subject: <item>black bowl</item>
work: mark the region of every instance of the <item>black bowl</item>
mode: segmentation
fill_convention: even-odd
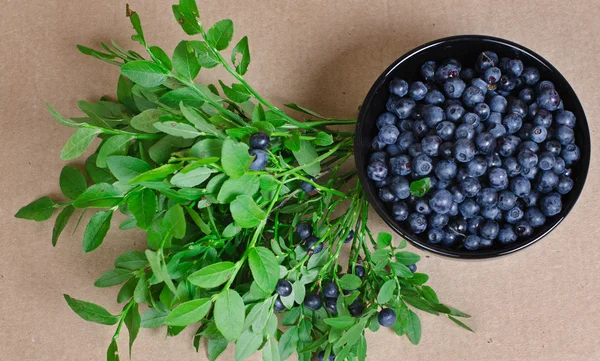
[[[387,68],[375,82],[362,105],[356,128],[355,159],[359,177],[369,201],[380,216],[393,230],[418,247],[441,255],[458,258],[488,258],[508,254],[524,248],[541,239],[555,228],[571,211],[583,189],[589,167],[591,147],[590,134],[584,111],[573,89],[557,69],[536,53],[520,45],[503,39],[478,35],[464,35],[440,39],[420,46],[402,56]],[[463,249],[450,249],[428,243],[425,234],[415,235],[408,225],[395,221],[388,212],[383,202],[379,200],[374,183],[366,175],[367,160],[370,153],[372,140],[377,133],[375,121],[379,115],[385,111],[385,105],[389,95],[388,84],[395,77],[403,78],[409,82],[420,80],[420,68],[423,63],[430,60],[439,62],[449,58],[454,58],[464,64],[474,64],[478,54],[486,50],[494,51],[501,57],[517,58],[523,61],[524,65],[537,67],[540,71],[542,80],[549,80],[553,82],[564,103],[564,108],[573,112],[577,119],[575,130],[575,142],[580,149],[581,155],[579,162],[572,169],[572,177],[575,183],[573,190],[563,197],[563,208],[559,214],[548,218],[544,226],[536,229],[532,236],[525,239],[520,239],[509,245],[494,244],[493,248],[476,251],[470,251]]]

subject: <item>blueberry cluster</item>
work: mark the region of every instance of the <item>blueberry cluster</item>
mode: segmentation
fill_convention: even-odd
[[[258,132],[251,135],[249,142],[250,147],[249,154],[254,157],[254,158],[250,166],[251,170],[259,171],[264,169],[266,166],[268,161],[268,157],[265,151],[270,145],[270,137],[264,132]]]
[[[423,80],[410,83],[396,77],[389,84],[390,96],[386,105],[387,111],[380,115],[375,123],[380,133],[374,138],[367,168],[368,177],[375,182],[380,199],[387,204],[394,220],[407,223],[415,234],[427,233],[428,242],[449,247],[463,247],[468,250],[491,247],[495,241],[506,244],[531,235],[534,229],[545,224],[546,218],[558,214],[562,208],[561,196],[570,192],[574,185],[570,167],[580,158],[580,151],[575,142],[574,128],[576,119],[573,113],[565,109],[553,82],[541,80],[538,68],[524,66],[520,59],[499,58],[494,52],[486,51],[479,55],[473,68],[463,68],[456,59],[448,59],[440,64],[429,60],[419,69]],[[411,194],[411,182],[425,178],[430,180],[431,188],[422,198]]]

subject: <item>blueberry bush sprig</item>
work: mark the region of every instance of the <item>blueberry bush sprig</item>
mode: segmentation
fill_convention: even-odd
[[[470,316],[439,301],[435,291],[425,284],[429,276],[415,271],[419,256],[404,250],[405,240],[396,247],[386,232],[373,236],[367,226],[368,204],[359,184],[347,186],[356,173],[343,171],[342,164],[352,155],[353,135],[330,127],[354,122],[327,118],[292,103],[287,106],[310,116],[308,120],[296,120],[261,97],[243,78],[251,60],[246,36],[237,42],[228,61],[225,53],[233,39],[233,23],[224,19],[205,30],[194,0],[182,0],[172,7],[175,17],[186,33],[200,37],[180,42],[171,57],[158,47],[147,43],[138,14],[127,8],[135,33],[132,38],[146,48],[148,59],[113,42],[99,50],[78,46],[82,52],[120,67],[116,102],[104,97],[96,103],[79,102],[84,117],[68,119],[49,106],[50,114],[62,124],[76,129],[60,153],[63,160],[79,159],[97,137],[101,141],[94,153],[85,160],[85,172],[68,164],[63,169],[58,183],[67,201],[57,202],[45,196],[20,209],[15,217],[39,221],[49,220],[59,208],[52,234],[53,246],[75,213],[94,212],[83,233],[83,250],[90,253],[102,244],[110,228],[113,215],[117,210],[127,218],[118,226],[122,231],[139,228],[146,232],[147,250],[122,253],[114,262],[115,267],[98,277],[95,287],[121,286],[116,300],[125,306],[116,316],[103,307],[65,295],[66,303],[84,320],[117,327],[107,351],[107,360],[120,360],[117,341],[124,324],[128,331],[130,351],[140,329],[166,327],[167,336],[176,336],[187,327],[197,328],[193,342],[197,350],[204,339],[209,359],[214,361],[230,343],[235,343],[235,360],[242,360],[260,349],[265,360],[285,360],[296,351],[300,359],[365,360],[368,353],[364,330],[387,326],[417,345],[421,336],[421,324],[414,309],[445,315],[463,328],[470,329],[457,318]],[[221,65],[235,80],[234,84],[204,85],[194,82],[200,71]],[[340,253],[350,254],[348,263],[342,264]],[[140,314],[139,305],[149,309]]]

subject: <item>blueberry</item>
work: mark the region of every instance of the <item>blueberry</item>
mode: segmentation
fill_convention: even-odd
[[[528,105],[535,101],[536,95],[535,96],[535,91],[531,88],[523,88],[519,93],[519,99],[521,99],[524,103]]]
[[[461,237],[461,236],[452,231],[447,228],[446,228],[442,231],[444,231],[444,237],[442,241],[442,245],[446,247],[449,247],[454,245]]]
[[[429,201],[429,205],[434,212],[441,214],[445,214],[449,212],[453,202],[453,198],[451,193],[448,190],[442,189],[437,191],[436,191],[432,197]]]
[[[385,125],[385,126],[381,128],[378,134],[378,137],[380,141],[386,144],[394,144],[397,140],[398,137],[400,133],[398,129],[395,125]]]
[[[314,185],[306,181],[302,181],[300,184],[300,188],[306,193],[310,193],[311,192],[315,189]],[[307,177],[314,182],[317,180],[314,177],[310,176]]]
[[[440,147],[439,151],[439,155],[441,158],[446,160],[454,158],[453,153],[453,143],[451,142],[444,142]]]
[[[475,139],[475,144],[478,150],[483,154],[488,154],[493,151],[496,146],[496,140],[494,136],[490,133],[488,132],[483,132],[479,134],[478,134]]]
[[[410,98],[401,98],[395,95],[391,95],[386,105],[387,110],[394,113],[398,118],[403,119],[408,118],[415,109],[416,105],[415,101]]]
[[[441,123],[437,124],[436,128],[436,133],[442,140],[447,141],[454,139],[455,128],[456,128],[455,124],[449,121],[442,121]]]
[[[477,201],[480,206],[485,207],[491,207],[496,205],[498,200],[498,193],[495,189],[491,188],[483,188],[477,195]]]
[[[539,143],[545,141],[548,133],[546,128],[541,126],[536,126],[531,130],[530,135],[530,137],[534,142]]]
[[[510,190],[518,197],[523,197],[529,194],[531,190],[531,184],[529,180],[522,176],[516,176],[510,180]]]
[[[359,317],[362,315],[364,308],[364,306],[357,298],[352,304],[348,306],[348,309],[350,313],[353,317]]]
[[[420,138],[425,136],[425,135],[429,133],[429,128],[426,123],[425,120],[417,120],[412,123],[412,130],[416,136]]]
[[[548,171],[549,170],[553,169],[554,166],[556,161],[554,156],[551,152],[546,151],[541,153],[540,154],[538,158],[538,167],[542,170]]]
[[[383,187],[378,190],[378,195],[380,200],[386,203],[389,203],[397,201],[398,199],[389,187]]]
[[[545,80],[540,82],[535,86],[535,89],[538,94],[547,89],[555,89],[555,88],[554,84],[550,81],[549,80]]]
[[[411,84],[408,91],[408,94],[413,100],[418,101],[422,100],[426,95],[428,91],[428,90],[427,86],[423,83],[419,81],[416,81]]]
[[[516,241],[517,237],[516,233],[514,231],[512,226],[508,224],[505,224],[500,228],[497,239],[503,244],[508,244],[513,242]]]
[[[371,153],[369,157],[369,162],[372,162],[370,163],[377,161],[384,163],[386,162],[386,157],[387,159],[386,153],[382,151],[378,151],[378,152]]]
[[[435,229],[440,229],[444,227],[448,224],[449,218],[450,217],[446,214],[442,214],[436,213],[430,216],[430,226]]]
[[[408,148],[408,153],[410,157],[414,157],[420,154],[422,154],[421,144],[419,143],[413,143],[415,144],[411,144]]]
[[[571,165],[579,160],[580,156],[580,151],[576,144],[570,144],[565,147],[564,148],[560,154],[562,158],[563,158],[566,165]]]
[[[354,238],[355,233],[354,230],[350,230],[350,231],[347,236],[345,240],[344,239],[344,243],[350,243]]]
[[[438,229],[430,229],[428,232],[428,238],[427,238],[429,243],[436,244],[441,243],[444,237],[444,233],[441,229],[437,228]]]
[[[422,120],[422,116],[421,113],[423,105],[424,104],[418,103],[415,106],[415,108],[411,114],[410,117],[411,118],[414,120]]]
[[[497,206],[500,210],[504,211],[508,211],[509,210],[515,206],[517,201],[517,196],[512,192],[508,190],[504,190],[504,191],[499,192],[498,197]]]
[[[556,128],[556,137],[559,142],[560,142],[562,146],[570,144],[574,142],[574,133],[573,129],[563,125],[561,125]]]
[[[517,236],[518,237],[525,237],[529,236],[533,233],[533,229],[532,225],[528,222],[524,220],[522,220],[515,224],[514,229]]]
[[[507,109],[508,103],[505,97],[504,97],[500,95],[496,95],[492,97],[491,97],[488,102],[489,107],[492,112],[503,113],[505,113]]]
[[[546,221],[546,217],[544,215],[538,208],[534,207],[530,207],[526,209],[524,217],[527,222],[528,222],[535,228],[542,226],[545,222]]]
[[[530,180],[531,180],[535,179],[538,171],[538,168],[522,168],[521,171],[521,175]]]
[[[553,192],[541,198],[540,205],[540,209],[543,214],[548,217],[553,216],[561,212],[562,207],[562,203],[560,193]]]
[[[489,207],[481,208],[480,213],[485,219],[492,220],[500,220],[502,217],[502,213],[500,209],[496,206],[491,206],[493,207]]]
[[[413,159],[412,164],[412,171],[415,175],[420,176],[426,176],[431,172],[433,168],[432,159],[428,156],[424,154],[419,154]]]
[[[416,203],[415,205],[415,209],[418,213],[426,215],[428,215],[432,213],[432,210],[427,200],[423,199],[419,199]]]
[[[334,298],[325,298],[325,303],[324,301],[326,311],[335,316],[338,312],[337,311],[337,300]],[[332,359],[331,357],[330,355],[330,359]]]
[[[559,125],[566,126],[570,128],[574,128],[576,122],[576,118],[574,114],[570,111],[565,111],[563,110],[556,113],[556,123]]]
[[[385,327],[389,327],[393,326],[396,321],[396,314],[394,310],[389,308],[385,308],[378,312],[378,320],[380,325]]]
[[[457,121],[462,118],[465,112],[465,109],[459,104],[454,104],[447,106],[445,109],[445,114],[448,120],[453,121]]]
[[[558,184],[559,180],[559,176],[552,171],[543,171],[539,174],[538,178],[537,191],[543,194],[551,192]]]
[[[493,244],[493,240],[480,237],[480,248],[490,248]]]
[[[478,234],[479,230],[485,219],[481,216],[478,215],[471,218],[467,220],[467,231],[472,234]]]
[[[552,169],[556,174],[560,175],[564,174],[565,170],[565,162],[563,158],[559,157],[554,157],[554,163]],[[541,157],[540,159],[540,169],[541,167]]]
[[[389,112],[384,112],[377,118],[376,123],[377,128],[380,129],[385,126],[388,125],[393,125],[397,122],[397,117],[393,114]]]
[[[497,65],[499,60],[499,59],[497,54],[491,51],[483,51],[478,57],[476,61],[476,67],[477,71],[482,72],[489,68]]]
[[[385,151],[389,156],[394,157],[400,155],[402,152],[399,147],[395,144],[391,144],[386,146]]]
[[[480,210],[480,207],[478,203],[472,198],[466,198],[459,206],[458,205],[460,214],[466,219],[472,218],[478,214]]]
[[[420,72],[423,79],[427,82],[431,82],[435,79],[436,63],[433,61],[426,61],[421,67]]]
[[[406,178],[398,176],[394,176],[391,180],[389,185],[389,189],[396,198],[401,199],[407,199],[410,195],[410,182]]]
[[[445,114],[443,110],[439,106],[427,104],[427,105],[423,106],[422,113],[423,118],[426,124],[431,128],[435,128],[438,123],[442,122],[445,118]]]
[[[514,114],[508,114],[502,119],[502,123],[505,127],[506,128],[508,133],[513,134],[517,132],[521,127],[523,123],[522,117],[518,115]]]
[[[320,242],[317,246],[316,244],[320,241],[317,237],[313,236],[309,236],[305,241],[305,242],[304,246],[307,251],[312,250],[314,255],[320,252],[323,248],[323,244],[321,243]]]
[[[412,273],[415,273],[417,270],[417,265],[415,264],[409,264],[411,265],[407,265],[407,266]]]
[[[503,125],[498,123],[491,124],[493,125],[488,126],[488,132],[494,136],[494,138],[499,138],[503,136],[507,133],[506,129]]]
[[[479,78],[475,78],[471,80],[471,85],[476,87],[480,89],[485,94],[488,90],[488,85],[483,79]]]
[[[435,169],[435,173],[437,177],[441,180],[450,180],[454,178],[458,169],[454,160],[441,160],[436,164]]]
[[[465,89],[463,93],[462,98],[463,101],[466,106],[471,108],[473,107],[478,103],[479,103],[483,102],[485,98],[484,96],[484,92],[482,89],[472,85]]]
[[[455,155],[455,159],[459,162],[465,163],[471,161],[474,157],[476,153],[476,149],[474,143],[466,138],[462,138],[455,141],[453,151]]]
[[[572,169],[570,168],[566,168],[563,174],[563,175],[568,176],[570,177],[572,174]]]
[[[458,203],[455,202],[454,201],[450,210],[447,214],[452,217],[453,217],[459,214]]]
[[[254,156],[254,160],[253,158],[251,165],[250,163],[250,170],[259,171],[265,169],[266,165],[267,165],[268,159],[267,155],[263,150],[257,149],[252,149],[250,150],[249,151],[249,155]]]
[[[519,147],[520,150],[525,150],[525,149],[535,153],[539,152],[540,148],[538,144],[530,140],[525,140],[527,141],[522,142]]]
[[[480,236],[484,238],[489,240],[493,240],[497,238],[500,228],[498,223],[492,220],[485,220],[480,226],[480,230],[479,232]]]
[[[298,223],[294,232],[300,240],[304,240],[311,236],[313,231],[313,230],[312,226],[307,223]]]
[[[434,187],[440,190],[449,188],[453,183],[453,180],[439,180],[434,181],[435,183],[436,184],[432,183],[432,189],[434,184],[436,186]],[[432,180],[436,178],[431,178]]]
[[[545,109],[549,111],[553,111],[557,110],[560,103],[560,97],[558,93],[555,89],[543,89],[539,94],[537,98],[537,102],[541,109]]]
[[[478,115],[474,113],[468,112],[466,113],[465,113],[461,120],[462,123],[472,125],[475,129],[480,123],[480,119]]]
[[[525,67],[521,75],[522,79],[524,80],[527,85],[535,85],[540,79],[540,74],[538,69],[533,67]]]
[[[519,163],[522,167],[527,168],[533,168],[537,166],[538,162],[538,157],[536,153],[528,149],[523,149],[517,154],[517,159]]]
[[[506,222],[511,223],[509,224],[514,224],[518,222],[523,218],[524,214],[523,210],[520,206],[516,206],[506,212],[505,217]]]
[[[360,279],[364,279],[366,273],[365,268],[361,265],[355,265],[354,268],[354,274],[360,278]]]
[[[458,139],[466,139],[471,140],[474,138],[475,134],[475,129],[472,125],[468,124],[461,124],[456,128],[455,133],[455,138]]]
[[[560,176],[559,179],[557,186],[556,184],[556,189],[558,193],[563,194],[563,195],[569,193],[572,189],[574,185],[574,181],[570,178],[566,176]]]
[[[416,235],[425,231],[427,227],[427,221],[424,215],[416,213],[411,213],[408,218],[409,224],[412,230]]]
[[[487,68],[484,73],[483,78],[488,84],[495,84],[500,78],[502,74],[501,75],[501,70],[497,67],[492,66],[492,67]]]
[[[405,221],[408,217],[409,213],[409,209],[408,205],[404,202],[399,202],[392,205],[392,217],[397,221],[402,222],[400,221]]]
[[[531,191],[528,195],[522,198],[522,200],[523,204],[527,207],[532,207],[537,205],[538,197],[539,199],[539,193],[535,191]]]
[[[455,203],[460,203],[464,201],[465,197],[465,196],[460,187],[458,186],[455,186],[451,187],[450,191],[452,194],[454,204]]]
[[[469,81],[473,79],[473,78],[477,76],[475,70],[471,68],[466,68],[462,70],[459,75],[462,80]]]
[[[389,85],[389,90],[391,94],[394,94],[400,97],[404,97],[407,93],[409,88],[408,83],[404,80],[399,78],[395,78],[393,79],[392,79]]]
[[[387,145],[382,142],[381,142],[377,136],[375,136],[371,144],[371,149],[374,151],[378,151],[383,149],[383,148]]]
[[[441,105],[444,103],[445,99],[444,95],[439,91],[435,89],[429,91],[426,95],[424,99],[425,103],[433,105]]]
[[[502,122],[502,114],[498,112],[491,112],[490,115],[486,121],[486,124],[488,127],[495,124],[501,124]]]
[[[521,128],[517,131],[516,135],[523,141],[529,141],[531,136],[531,132],[534,127],[534,125],[530,123],[524,123]]]
[[[540,109],[533,118],[533,123],[537,126],[543,126],[541,127],[549,128],[552,124],[553,119],[552,118],[552,113],[544,109]]]
[[[506,74],[503,74],[497,84],[499,90],[507,92],[507,93],[512,91],[516,87],[517,83],[517,78]]]
[[[509,177],[513,177],[520,174],[521,172],[522,167],[521,166],[515,157],[508,157],[503,160],[503,168],[506,170]]]
[[[255,149],[259,149],[263,150],[267,149],[270,143],[270,139],[268,135],[264,132],[258,132],[251,135],[249,143],[251,148]]]
[[[273,310],[274,308],[274,312],[280,312],[286,309],[285,305],[283,303],[280,298],[280,296],[278,296],[275,300]]]
[[[472,234],[471,234],[466,237],[464,241],[464,245],[465,249],[472,251],[478,250],[480,247],[480,237],[476,235]]]
[[[505,70],[503,70],[513,76],[518,77],[521,75],[524,69],[524,66],[522,61],[517,59],[510,59],[505,66]]]
[[[528,106],[528,117],[529,119],[533,119],[537,113],[541,110],[536,102],[533,103]]]
[[[466,87],[465,82],[459,78],[455,77],[447,80],[444,84],[443,88],[445,93],[447,97],[453,99],[457,99],[461,97]]]
[[[491,169],[488,173],[488,179],[491,186],[497,190],[503,190],[507,188],[509,182],[507,173],[504,169],[497,167]]]
[[[392,174],[404,176],[411,173],[411,163],[412,161],[409,155],[400,155],[389,160],[389,167]]]
[[[314,293],[310,293],[312,294],[308,294],[305,296],[303,304],[308,308],[314,311],[315,311],[319,310],[322,306],[322,302],[321,298],[318,294]]]
[[[479,157],[475,157],[474,159],[467,163],[467,173],[470,177],[474,177],[476,178],[481,176],[484,175],[487,169],[487,163],[483,158]]]
[[[433,157],[438,155],[439,148],[442,143],[442,140],[439,136],[435,135],[426,135],[421,141],[422,150],[424,154]]]
[[[398,138],[396,143],[397,145],[403,152],[407,150],[409,146],[416,142],[418,140],[413,132],[405,132],[401,134],[400,134]]]
[[[460,184],[461,188],[461,192],[467,197],[473,197],[477,195],[481,188],[481,185],[478,179],[473,177],[466,177]]]
[[[282,279],[281,279],[277,282],[276,289],[276,293],[284,297],[289,296],[292,292],[292,286],[290,282],[286,280]]]
[[[502,165],[502,161],[499,154],[497,153],[491,153],[486,156],[485,159],[487,163],[488,167],[498,167]]]
[[[477,103],[473,109],[473,112],[478,115],[480,119],[484,121],[488,119],[491,113],[491,110],[489,106],[485,103]]]

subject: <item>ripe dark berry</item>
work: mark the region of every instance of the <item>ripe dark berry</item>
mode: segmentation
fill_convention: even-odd
[[[556,124],[566,126],[570,128],[574,128],[576,122],[576,118],[574,114],[570,111],[567,111],[564,110],[557,112],[556,119]]]
[[[417,82],[413,82],[410,86],[408,93],[408,94],[413,100],[418,101],[422,100],[426,95],[428,91],[427,86],[418,80]]]
[[[292,286],[290,282],[286,280],[282,279],[280,279],[277,284],[276,287],[276,291],[279,295],[284,297],[289,296],[292,292]]]
[[[333,298],[325,298],[325,307],[326,311],[333,315],[337,315],[337,300]]]
[[[471,234],[466,237],[464,241],[464,246],[467,250],[474,251],[479,249],[480,247],[480,237],[476,235]]]
[[[453,202],[452,194],[448,191],[444,189],[435,192],[431,199],[429,200],[429,204],[432,210],[437,213],[441,214],[445,214],[449,212]]]
[[[392,217],[397,221],[402,222],[400,221],[405,221],[408,217],[409,213],[409,209],[408,205],[404,202],[397,202],[399,203],[395,203],[392,207]]]
[[[360,265],[355,265],[354,270],[354,274],[360,278],[360,279],[364,279],[366,273],[364,267]]]
[[[498,199],[497,206],[500,210],[505,211],[507,211],[513,208],[516,204],[517,200],[517,196],[512,192],[508,190],[503,190],[505,191],[501,191],[498,195]]]
[[[525,237],[529,236],[533,233],[533,229],[532,225],[528,222],[524,220],[519,221],[514,227],[515,232],[518,237]]]
[[[364,306],[357,298],[352,304],[348,306],[348,309],[350,313],[353,317],[359,317],[362,315],[364,308]]]
[[[389,327],[393,326],[396,321],[396,314],[394,310],[389,308],[385,308],[378,312],[378,320],[380,325],[385,327]]]
[[[324,361],[324,351],[320,351],[317,356],[317,361]],[[332,353],[330,353],[330,354],[327,361],[335,361],[335,355]]]
[[[561,212],[562,207],[562,203],[561,199],[560,194],[553,192],[543,197],[540,202],[540,209],[543,214],[548,217],[553,216]]]
[[[409,117],[413,112],[415,110],[416,104],[414,100],[410,98],[401,98],[395,95],[391,95],[386,105],[388,111],[394,113],[397,117],[401,119],[405,119]]]
[[[389,89],[390,93],[394,94],[400,97],[402,97],[406,95],[408,91],[409,86],[407,82],[404,80],[399,78],[395,78],[390,82]]]
[[[320,252],[323,248],[323,244],[321,243],[320,242],[317,246],[316,244],[320,241],[317,237],[313,236],[309,236],[305,241],[304,245],[306,250],[309,251],[313,250],[313,254],[316,254]]]
[[[464,163],[471,161],[474,157],[476,153],[476,149],[474,143],[467,139],[463,138],[457,140],[454,145],[453,151],[455,155],[455,159],[459,162]]]
[[[303,304],[308,308],[314,311],[315,311],[319,310],[322,306],[323,303],[320,296],[316,293],[306,294]]]
[[[384,112],[377,118],[376,123],[377,128],[380,129],[387,125],[395,125],[397,120],[397,117],[392,113],[388,112]]]
[[[258,171],[262,170],[266,167],[268,160],[268,158],[266,154],[263,150],[257,149],[251,149],[250,151],[249,149],[249,154],[254,157],[254,158],[249,168],[252,170]]]
[[[354,238],[354,234],[355,234],[354,230],[350,230],[350,231],[347,236],[345,240],[344,239],[344,243],[348,243],[352,242],[352,241]]]
[[[274,306],[274,311],[276,312],[280,312],[286,309],[285,305],[283,303],[280,298],[280,296],[279,296],[275,299]]]
[[[420,70],[422,78],[427,82],[431,82],[435,79],[436,63],[433,61],[427,61],[422,65]]]
[[[412,265],[407,265],[407,266],[412,273],[415,273],[417,271],[417,267],[416,264],[410,264]]]
[[[314,185],[306,181],[302,181],[300,184],[300,188],[306,193],[310,193],[311,192],[316,189],[315,188]],[[308,178],[312,180],[314,183],[316,180],[317,179],[311,176],[308,176]],[[387,176],[387,168],[385,168],[385,172]],[[374,162],[372,163],[376,163],[378,162]]]
[[[313,228],[307,223],[299,223],[296,227],[295,231],[294,231],[296,235],[301,239],[299,240],[304,240],[311,236],[312,234]]]
[[[500,228],[497,239],[503,244],[508,244],[513,242],[516,241],[517,237],[516,233],[514,231],[513,227],[509,224],[505,224]]]
[[[546,217],[544,215],[538,208],[534,207],[530,207],[526,209],[524,217],[526,221],[530,223],[534,228],[542,226],[546,221]]]
[[[325,284],[322,289],[324,297],[336,299],[339,295],[339,290],[335,282],[332,281]]]
[[[408,216],[409,224],[412,230],[415,234],[423,233],[426,229],[427,227],[427,221],[424,215],[416,213],[413,213]]]
[[[380,161],[374,161],[369,164],[367,168],[367,174],[369,178],[375,181],[381,181],[385,179],[388,173],[388,169],[386,164]]]
[[[428,231],[428,242],[433,244],[437,244],[441,242],[442,241],[444,237],[444,233],[441,229],[433,228]]]
[[[258,132],[251,135],[249,143],[250,143],[250,147],[254,149],[259,149],[263,150],[267,149],[270,143],[270,139],[268,135],[264,132]]]

